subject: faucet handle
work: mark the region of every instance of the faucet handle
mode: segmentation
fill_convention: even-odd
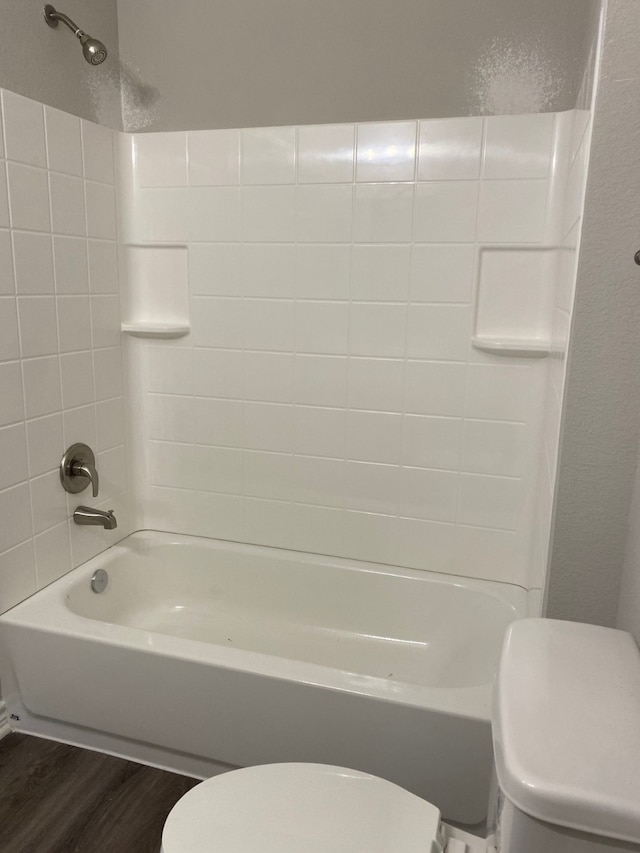
[[[97,498],[99,486],[99,479],[95,464],[95,456],[92,450],[86,444],[77,443],[70,446],[64,454],[60,466],[60,477],[63,488],[67,491],[74,494],[81,492],[91,483],[93,496]]]

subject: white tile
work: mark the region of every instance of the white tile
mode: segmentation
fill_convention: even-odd
[[[291,505],[291,540],[293,549],[309,552],[334,555],[343,553],[344,529],[343,513],[340,509],[318,506],[298,505]]]
[[[483,119],[479,117],[428,120],[420,122],[418,177],[418,181],[465,180],[473,180],[479,178],[482,145]]]
[[[51,170],[82,177],[83,173],[82,144],[81,140],[80,121],[77,117],[45,105],[45,117],[48,165]]]
[[[301,126],[298,130],[298,183],[349,183],[353,181],[354,161],[354,125]]]
[[[31,294],[46,294],[54,292],[52,241],[50,235],[31,232],[17,232],[13,232],[13,249],[17,292],[22,295]]]
[[[272,547],[286,547],[291,540],[292,528],[292,507],[288,502],[246,497],[243,502],[245,513],[245,538],[250,543],[264,545]]]
[[[26,98],[3,89],[2,99],[6,146],[6,155],[8,159],[35,166],[46,167],[46,154],[43,107],[41,103]]]
[[[241,299],[207,297],[194,297],[192,301],[192,339],[195,346],[201,346],[231,348],[240,348],[242,344],[243,327],[242,322],[243,305]]]
[[[398,518],[395,525],[398,559],[399,565],[412,566],[432,571],[445,572],[452,572],[456,530],[455,525],[408,518]]]
[[[347,461],[345,468],[345,507],[349,509],[387,514],[396,514],[400,494],[400,468],[395,465],[385,465],[362,462]]]
[[[51,172],[50,177],[51,209],[52,215],[52,228],[55,233],[76,236],[82,236],[86,235],[85,202],[83,181],[79,178]]]
[[[33,477],[57,469],[64,449],[62,416],[59,412],[47,416],[27,421],[27,442],[29,462],[29,475]]]
[[[357,155],[356,178],[358,182],[411,181],[415,178],[416,122],[382,122],[380,123],[360,124],[357,128]]]
[[[465,360],[469,344],[470,328],[470,312],[467,306],[454,305],[413,304],[409,306],[407,325],[407,354],[409,358],[461,361]]]
[[[66,494],[61,485],[58,471],[53,471],[31,480],[29,485],[30,487],[33,516],[34,533],[38,534],[56,525],[64,522],[67,518],[67,507]]]
[[[279,186],[277,187],[247,187],[243,189],[243,237],[245,241],[254,242],[292,242],[295,235],[295,187]]]
[[[347,452],[348,458],[354,460],[395,464],[400,464],[402,443],[402,416],[398,414],[358,411],[348,411],[347,416]]]
[[[160,485],[174,488],[187,489],[196,488],[195,452],[195,446],[152,441],[149,444],[147,450],[149,458],[149,482],[153,485]]]
[[[379,411],[402,412],[403,400],[404,361],[399,360],[352,358],[349,361],[348,386],[348,408]]]
[[[137,239],[143,242],[167,241],[172,242],[186,242],[189,238],[189,225],[190,205],[189,190],[181,188],[140,189],[137,198],[137,221],[136,225]]]
[[[86,199],[87,233],[89,237],[103,239],[116,239],[116,231],[115,193],[113,187],[103,184],[88,181],[85,183]]]
[[[408,414],[404,418],[404,428],[402,440],[402,465],[449,470],[457,470],[459,461],[462,436],[462,421],[454,418],[438,417],[426,417]]]
[[[31,510],[28,484],[25,483],[0,492],[0,516],[4,520],[0,528],[0,552],[14,546],[30,537],[33,531]]]
[[[346,416],[343,409],[296,406],[294,414],[295,440],[294,448],[296,453],[302,455],[338,458],[343,458],[345,454],[346,428]]]
[[[194,241],[233,242],[240,239],[241,222],[240,203],[240,190],[235,187],[195,187],[189,189],[189,238]]]
[[[461,463],[461,469],[467,472],[511,476],[520,476],[524,471],[528,456],[526,427],[521,424],[468,420],[465,424]]]
[[[64,443],[66,448],[74,443],[81,442],[87,444],[92,447],[96,447],[96,411],[94,405],[88,405],[63,412],[63,421]]]
[[[242,180],[245,185],[258,184],[295,184],[296,165],[295,163],[296,131],[294,127],[272,127],[270,128],[251,128],[242,130]]]
[[[288,405],[251,402],[246,402],[244,406],[244,431],[247,449],[266,450],[277,452],[285,452],[290,451],[293,441],[293,407]]]
[[[347,353],[349,326],[349,305],[345,302],[313,301],[297,301],[295,309],[295,347],[297,352],[331,355],[343,355]]]
[[[25,397],[25,412],[28,419],[58,411],[61,407],[61,388],[58,356],[50,356],[48,357],[25,360],[22,365]]]
[[[94,401],[94,379],[91,352],[80,352],[62,355],[60,361],[62,388],[62,401],[65,409],[86,405]]]
[[[311,185],[298,187],[297,212],[297,238],[299,242],[344,243],[351,241],[353,192],[351,185],[338,186]]]
[[[346,403],[347,371],[347,357],[307,355],[296,353],[294,360],[294,398],[296,403],[301,404],[332,407],[344,407]]]
[[[0,491],[27,480],[28,476],[26,434],[24,422],[0,428],[0,456],[2,463],[0,470]]]
[[[189,280],[192,293],[198,295],[229,296],[240,296],[242,292],[242,246],[238,244],[222,244],[194,243],[189,246]]]
[[[282,353],[244,352],[244,396],[246,400],[282,403],[292,402],[293,394],[293,355]]]
[[[215,350],[196,350],[194,354],[193,367],[193,390],[196,395],[238,399],[243,397],[243,356],[241,351]],[[157,389],[187,394],[192,374],[176,371],[175,378],[169,384],[165,378],[162,383],[170,387]]]
[[[121,323],[120,312],[120,303],[118,295],[92,295],[90,299],[91,307],[92,345],[97,348],[119,346],[121,336],[120,327]]]
[[[294,329],[294,303],[290,300],[270,300],[244,299],[242,306],[244,345],[246,349],[285,351],[293,351]]]
[[[83,120],[82,125],[82,133],[84,168],[84,175],[87,180],[96,181],[113,185],[114,179],[113,133],[109,128]]]
[[[456,529],[456,537],[454,561],[454,570],[456,574],[504,582],[513,582],[516,570],[519,562],[518,541],[515,533],[506,531],[469,527],[459,525]]]
[[[95,393],[97,401],[119,396],[123,394],[123,381],[121,349],[118,347],[93,351],[93,357],[95,380]]]
[[[71,546],[72,562],[74,568],[84,563],[98,554],[102,552],[107,544],[106,531],[99,527],[80,526],[70,522],[69,529]]]
[[[90,303],[88,295],[82,296],[58,296],[57,301],[58,329],[60,352],[71,352],[90,349],[92,344]]]
[[[391,516],[346,510],[344,514],[344,555],[348,558],[382,563],[397,564],[397,519]]]
[[[485,179],[515,179],[547,178],[550,172],[553,140],[554,114],[489,116],[486,120],[486,134],[483,173]]]
[[[87,240],[71,237],[53,236],[53,247],[56,293],[61,294],[84,294],[89,292],[87,253]]]
[[[467,377],[467,386],[465,412],[467,417],[481,419],[515,421],[527,421],[530,412],[532,385],[532,377],[528,366],[469,365]]]
[[[136,182],[141,187],[180,187],[187,186],[187,134],[183,132],[171,132],[135,134],[134,143],[136,154]]]
[[[343,460],[302,456],[294,456],[293,461],[295,500],[304,503],[340,507],[344,502],[345,464]]]
[[[243,467],[244,494],[254,497],[267,498],[283,500],[291,500],[294,486],[293,457],[287,454],[268,453],[255,451],[244,452]]]
[[[202,400],[174,395],[147,394],[147,436],[151,439],[189,443],[215,444],[219,442],[203,440],[215,424],[216,410],[212,414],[201,404],[216,403],[220,401]],[[116,403],[120,410],[123,404],[120,397],[98,405],[103,406],[111,406]]]
[[[0,612],[3,612],[33,594],[36,590],[36,582],[33,543],[29,541],[0,554]]]
[[[7,174],[4,162],[0,162],[0,226],[5,227],[9,227],[10,223],[9,200],[7,178]]]
[[[434,181],[429,183],[419,184],[416,188],[413,239],[418,242],[437,243],[464,242],[473,242],[475,237],[478,190],[478,183],[474,181]]]
[[[294,262],[295,258],[293,245],[275,245],[249,244],[242,247],[242,292],[244,296],[257,297],[285,297],[292,298],[294,294]]]
[[[410,283],[410,297],[412,302],[430,302],[469,303],[471,299],[474,264],[474,247],[470,245],[414,245],[412,249]]]
[[[37,535],[34,540],[37,572],[37,584],[40,589],[56,580],[72,568],[69,533],[69,527],[65,522]]]
[[[18,297],[18,309],[22,357],[31,357],[52,354],[58,352],[58,344],[55,297],[51,296]]]
[[[117,251],[115,243],[107,241],[88,240],[89,285],[92,293],[118,293],[118,278]]]
[[[521,507],[522,493],[522,482],[518,479],[466,474],[460,474],[460,499],[458,513],[458,523],[474,526],[516,530]]]
[[[413,184],[361,184],[356,187],[353,238],[358,243],[387,243],[410,242],[412,233],[414,188]]]
[[[20,354],[17,307],[17,301],[15,297],[0,297],[0,361],[10,360],[19,358]]]
[[[200,398],[194,398],[193,403],[193,413],[194,441],[199,444],[238,447],[244,447],[244,427],[243,404],[240,400],[223,400]],[[184,429],[183,423],[180,429]]]
[[[117,446],[99,453],[97,459],[97,465],[100,472],[100,500],[112,500],[127,488],[127,476],[125,450],[123,446]]]
[[[437,521],[454,522],[456,517],[458,494],[458,474],[450,471],[444,471],[407,467],[403,467],[400,472],[400,499],[398,511],[401,516]]]
[[[411,251],[410,246],[385,246],[367,245],[353,247],[351,297],[355,300],[384,301],[394,301],[398,302],[406,300],[408,292]]]
[[[0,410],[0,425],[5,425],[24,419],[24,407],[21,370],[19,361],[0,363],[0,399],[2,403]]]
[[[452,417],[462,416],[464,408],[466,365],[448,362],[430,361],[407,361],[405,368],[405,412],[415,414],[438,415]]]
[[[482,182],[478,214],[478,240],[485,242],[515,242],[530,243],[541,242],[544,237],[547,191],[547,180],[498,180]]]
[[[301,299],[307,298],[337,300],[349,298],[351,246],[342,245],[297,245],[296,250],[296,281],[295,286],[296,298]]]
[[[188,131],[188,172],[190,186],[196,186],[239,185],[240,132],[237,130]]]
[[[406,306],[402,304],[388,303],[352,303],[350,314],[349,343],[351,355],[382,357],[403,357],[405,353],[406,335]]]
[[[194,447],[194,467],[195,487],[204,490],[233,494],[242,494],[242,473],[243,451],[235,448],[203,447]]]
[[[13,264],[13,256],[11,238],[11,232],[7,230],[0,230],[0,295],[11,295],[15,294],[16,288]]]
[[[11,221],[13,228],[49,232],[51,226],[49,210],[49,192],[47,174],[45,170],[8,162],[8,180],[10,199]],[[0,225],[4,223],[0,216]]]

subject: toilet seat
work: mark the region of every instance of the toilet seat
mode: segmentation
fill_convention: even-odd
[[[436,807],[394,784],[374,776],[344,768],[317,764],[283,763],[245,768],[215,776],[192,788],[171,810],[164,827],[161,853],[323,853],[427,853],[436,849],[441,815]]]

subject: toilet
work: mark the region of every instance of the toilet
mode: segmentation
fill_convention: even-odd
[[[630,634],[596,626],[542,619],[528,619],[513,623],[507,633],[496,683],[492,721],[495,773],[490,799],[487,837],[472,835],[443,823],[438,807],[388,781],[356,770],[319,764],[273,764],[245,768],[218,775],[195,786],[171,810],[164,827],[161,853],[617,853],[640,850],[640,652]]]

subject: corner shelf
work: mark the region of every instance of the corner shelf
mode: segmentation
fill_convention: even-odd
[[[543,339],[516,339],[475,336],[471,340],[473,348],[486,352],[507,357],[544,358],[551,354],[551,342]]]
[[[187,335],[191,330],[189,323],[178,323],[172,324],[166,323],[159,323],[139,322],[137,323],[121,323],[121,330],[122,332],[131,336],[141,338],[149,338],[164,339],[179,338]]]

